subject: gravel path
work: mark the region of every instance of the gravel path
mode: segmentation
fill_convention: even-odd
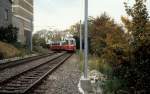
[[[47,78],[42,84],[38,87],[37,88],[32,94],[80,94],[78,90],[78,83],[81,75],[80,73],[78,61],[79,60],[77,56],[75,55],[74,55],[68,60],[60,67]]]

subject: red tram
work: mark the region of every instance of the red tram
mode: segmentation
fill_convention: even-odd
[[[60,41],[54,42],[50,44],[50,49],[56,51],[61,51],[74,52],[76,51],[76,42],[74,38],[67,38],[63,41]]]
[[[68,38],[64,41],[66,42],[63,44],[63,50],[70,52],[75,52],[76,50],[76,42],[74,38]]]
[[[50,47],[50,50],[56,51],[60,51],[64,48],[62,48],[62,43],[60,42],[54,42],[52,44],[51,42],[49,49]]]

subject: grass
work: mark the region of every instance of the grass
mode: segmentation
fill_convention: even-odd
[[[19,56],[21,52],[15,47],[12,45],[7,43],[1,42],[0,43],[0,59],[9,58],[17,56]]]
[[[84,57],[83,59],[83,53],[78,50],[76,51],[76,55],[78,55],[80,60],[78,61],[80,61],[79,64],[79,69],[82,73],[83,71],[83,61]]]
[[[38,46],[34,47],[33,48],[33,52],[30,52],[25,45],[23,45],[19,43],[14,43],[13,45],[11,44],[5,43],[0,41],[0,59],[6,59],[16,57],[22,57],[22,58],[26,55],[35,54],[36,53],[41,54],[45,54],[49,52],[48,49],[45,49],[41,47],[36,47]]]
[[[39,46],[34,46],[33,49],[34,52],[37,53],[44,54],[46,54],[50,51],[47,49],[42,48],[44,47]]]
[[[108,65],[110,64],[104,63],[103,59],[100,58],[96,56],[90,55],[89,56],[88,64],[89,70],[96,70],[101,72],[105,74],[111,74],[112,72],[112,68]],[[84,61],[83,58],[84,60],[83,53],[79,51],[77,51],[76,54],[79,55],[80,59],[80,70],[83,71],[83,65]]]
[[[122,93],[120,92],[118,93],[119,89],[120,91],[121,89],[126,87],[126,83],[125,85],[126,82],[122,80],[117,78],[113,75],[113,71],[112,66],[110,66],[107,62],[106,63],[104,59],[96,56],[90,55],[89,56],[89,60],[88,64],[89,66],[89,70],[96,70],[104,74],[107,78],[104,82],[103,80],[103,83],[100,83],[100,85],[103,90],[103,94],[125,94],[127,93]],[[83,70],[83,58],[84,60],[83,55],[83,53],[82,53],[79,51],[78,50],[76,54],[80,56],[80,69],[82,73]]]
[[[26,47],[26,46],[19,43],[10,44],[2,42],[0,42],[0,59],[6,59],[16,57],[22,57],[22,59],[25,55],[29,55],[33,53],[29,51]]]

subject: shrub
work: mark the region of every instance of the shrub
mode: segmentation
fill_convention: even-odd
[[[125,90],[126,86],[126,82],[115,77],[114,77],[110,79],[109,79],[105,81],[104,80],[103,93],[106,94],[128,94],[127,91],[124,90],[123,92],[122,88],[124,88]]]
[[[15,43],[17,40],[17,30],[19,30],[11,25],[10,24],[7,28],[1,27],[0,30],[0,40],[4,42],[13,43]]]
[[[39,46],[34,46],[33,49],[34,52],[39,53],[45,54],[49,52],[48,49],[44,49],[43,47]]]
[[[121,78],[119,79],[125,79],[129,82],[127,83],[128,85],[128,91],[133,94],[135,94],[137,92],[139,94],[149,94],[150,92],[149,87],[150,89],[150,74],[149,69],[150,65],[149,61],[150,63],[149,55],[150,57],[150,42],[148,41],[144,41],[146,42],[136,48],[131,54],[132,54],[132,61],[131,63],[121,64],[116,70],[115,75],[119,77]]]
[[[113,73],[112,66],[108,63],[106,63],[104,59],[96,57],[97,56],[90,56],[89,65],[89,69],[91,70],[95,70],[99,71],[104,74],[108,76],[109,77],[110,75],[111,77]]]

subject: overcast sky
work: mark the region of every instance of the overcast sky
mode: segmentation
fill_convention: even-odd
[[[72,25],[77,22],[81,19],[83,22],[84,16],[84,0],[34,0],[34,31],[36,31],[42,29],[48,29],[50,28],[62,30],[69,28],[70,25]],[[126,15],[124,6],[123,1],[126,1],[124,0],[89,0],[89,16],[93,16],[94,17],[98,16],[104,12],[105,12],[110,16],[115,19],[116,22],[120,22],[120,16],[125,15]],[[150,0],[147,0],[148,5],[147,6],[150,14]]]

